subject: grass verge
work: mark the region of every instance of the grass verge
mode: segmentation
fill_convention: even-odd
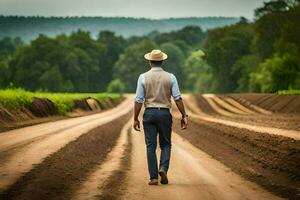
[[[300,90],[280,90],[282,91],[278,91],[278,94],[300,94]]]
[[[0,90],[0,106],[7,109],[16,110],[28,105],[30,105],[34,97],[42,98],[46,98],[52,101],[57,107],[60,113],[63,114],[70,112],[74,104],[73,101],[75,99],[83,99],[89,97],[96,99],[101,103],[105,105],[105,103],[109,98],[114,102],[120,101],[122,97],[120,94],[108,93],[61,93],[39,92],[33,92],[27,91],[23,89],[17,88],[19,89],[8,89]]]

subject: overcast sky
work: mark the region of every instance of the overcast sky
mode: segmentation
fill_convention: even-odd
[[[254,9],[262,5],[264,0],[0,0],[0,15],[31,15],[54,16],[121,16],[156,18],[178,17],[201,16],[244,16],[248,18],[252,18]]]

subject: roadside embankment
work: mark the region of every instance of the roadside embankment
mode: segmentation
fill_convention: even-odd
[[[85,115],[114,107],[124,99],[122,95],[107,93],[57,93],[35,92],[31,92],[20,89],[9,89],[5,90],[0,90],[0,132],[11,129],[39,123],[49,121],[55,120],[66,117],[73,117]]]

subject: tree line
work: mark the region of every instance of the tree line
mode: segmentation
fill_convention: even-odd
[[[236,24],[206,31],[197,26],[188,26],[176,31],[162,32],[155,31],[143,36],[133,36],[125,38],[110,31],[101,31],[95,39],[88,31],[79,30],[68,35],[62,34],[52,37],[41,35],[28,44],[24,44],[19,38],[3,38],[0,42],[0,88],[13,87],[21,87],[32,91],[37,90],[77,92],[98,92],[102,91],[125,92],[134,92],[138,75],[149,69],[147,61],[143,59],[143,54],[155,48],[160,48],[170,56],[163,65],[166,70],[175,74],[183,91],[192,92],[216,92],[220,93],[235,92],[274,92],[287,89],[300,89],[300,20],[300,8],[298,0],[273,0],[264,3],[264,6],[255,10],[255,22],[250,22],[243,18]]]
[[[0,15],[0,39],[6,36],[15,37],[20,36],[23,41],[27,43],[36,38],[40,33],[52,37],[62,33],[68,34],[79,29],[89,31],[92,36],[96,37],[100,31],[104,31],[109,30],[126,37],[137,35],[141,36],[155,30],[160,30],[160,32],[167,32],[180,29],[188,25],[199,26],[206,30],[207,29],[219,27],[236,23],[240,19],[236,17],[197,17],[177,18],[155,19],[124,17],[92,17],[82,16],[78,17],[74,16],[66,17],[54,17],[32,16],[4,16]]]

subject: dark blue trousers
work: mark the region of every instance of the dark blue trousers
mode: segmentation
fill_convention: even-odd
[[[159,169],[167,172],[169,167],[170,158],[171,150],[171,143],[172,121],[172,115],[168,109],[149,109],[147,108],[144,113],[143,118],[143,124],[145,135],[145,141],[147,148],[147,156],[148,168],[150,176],[150,179],[158,179],[158,169],[156,152],[157,144],[157,136],[159,136],[159,143],[161,150]]]

